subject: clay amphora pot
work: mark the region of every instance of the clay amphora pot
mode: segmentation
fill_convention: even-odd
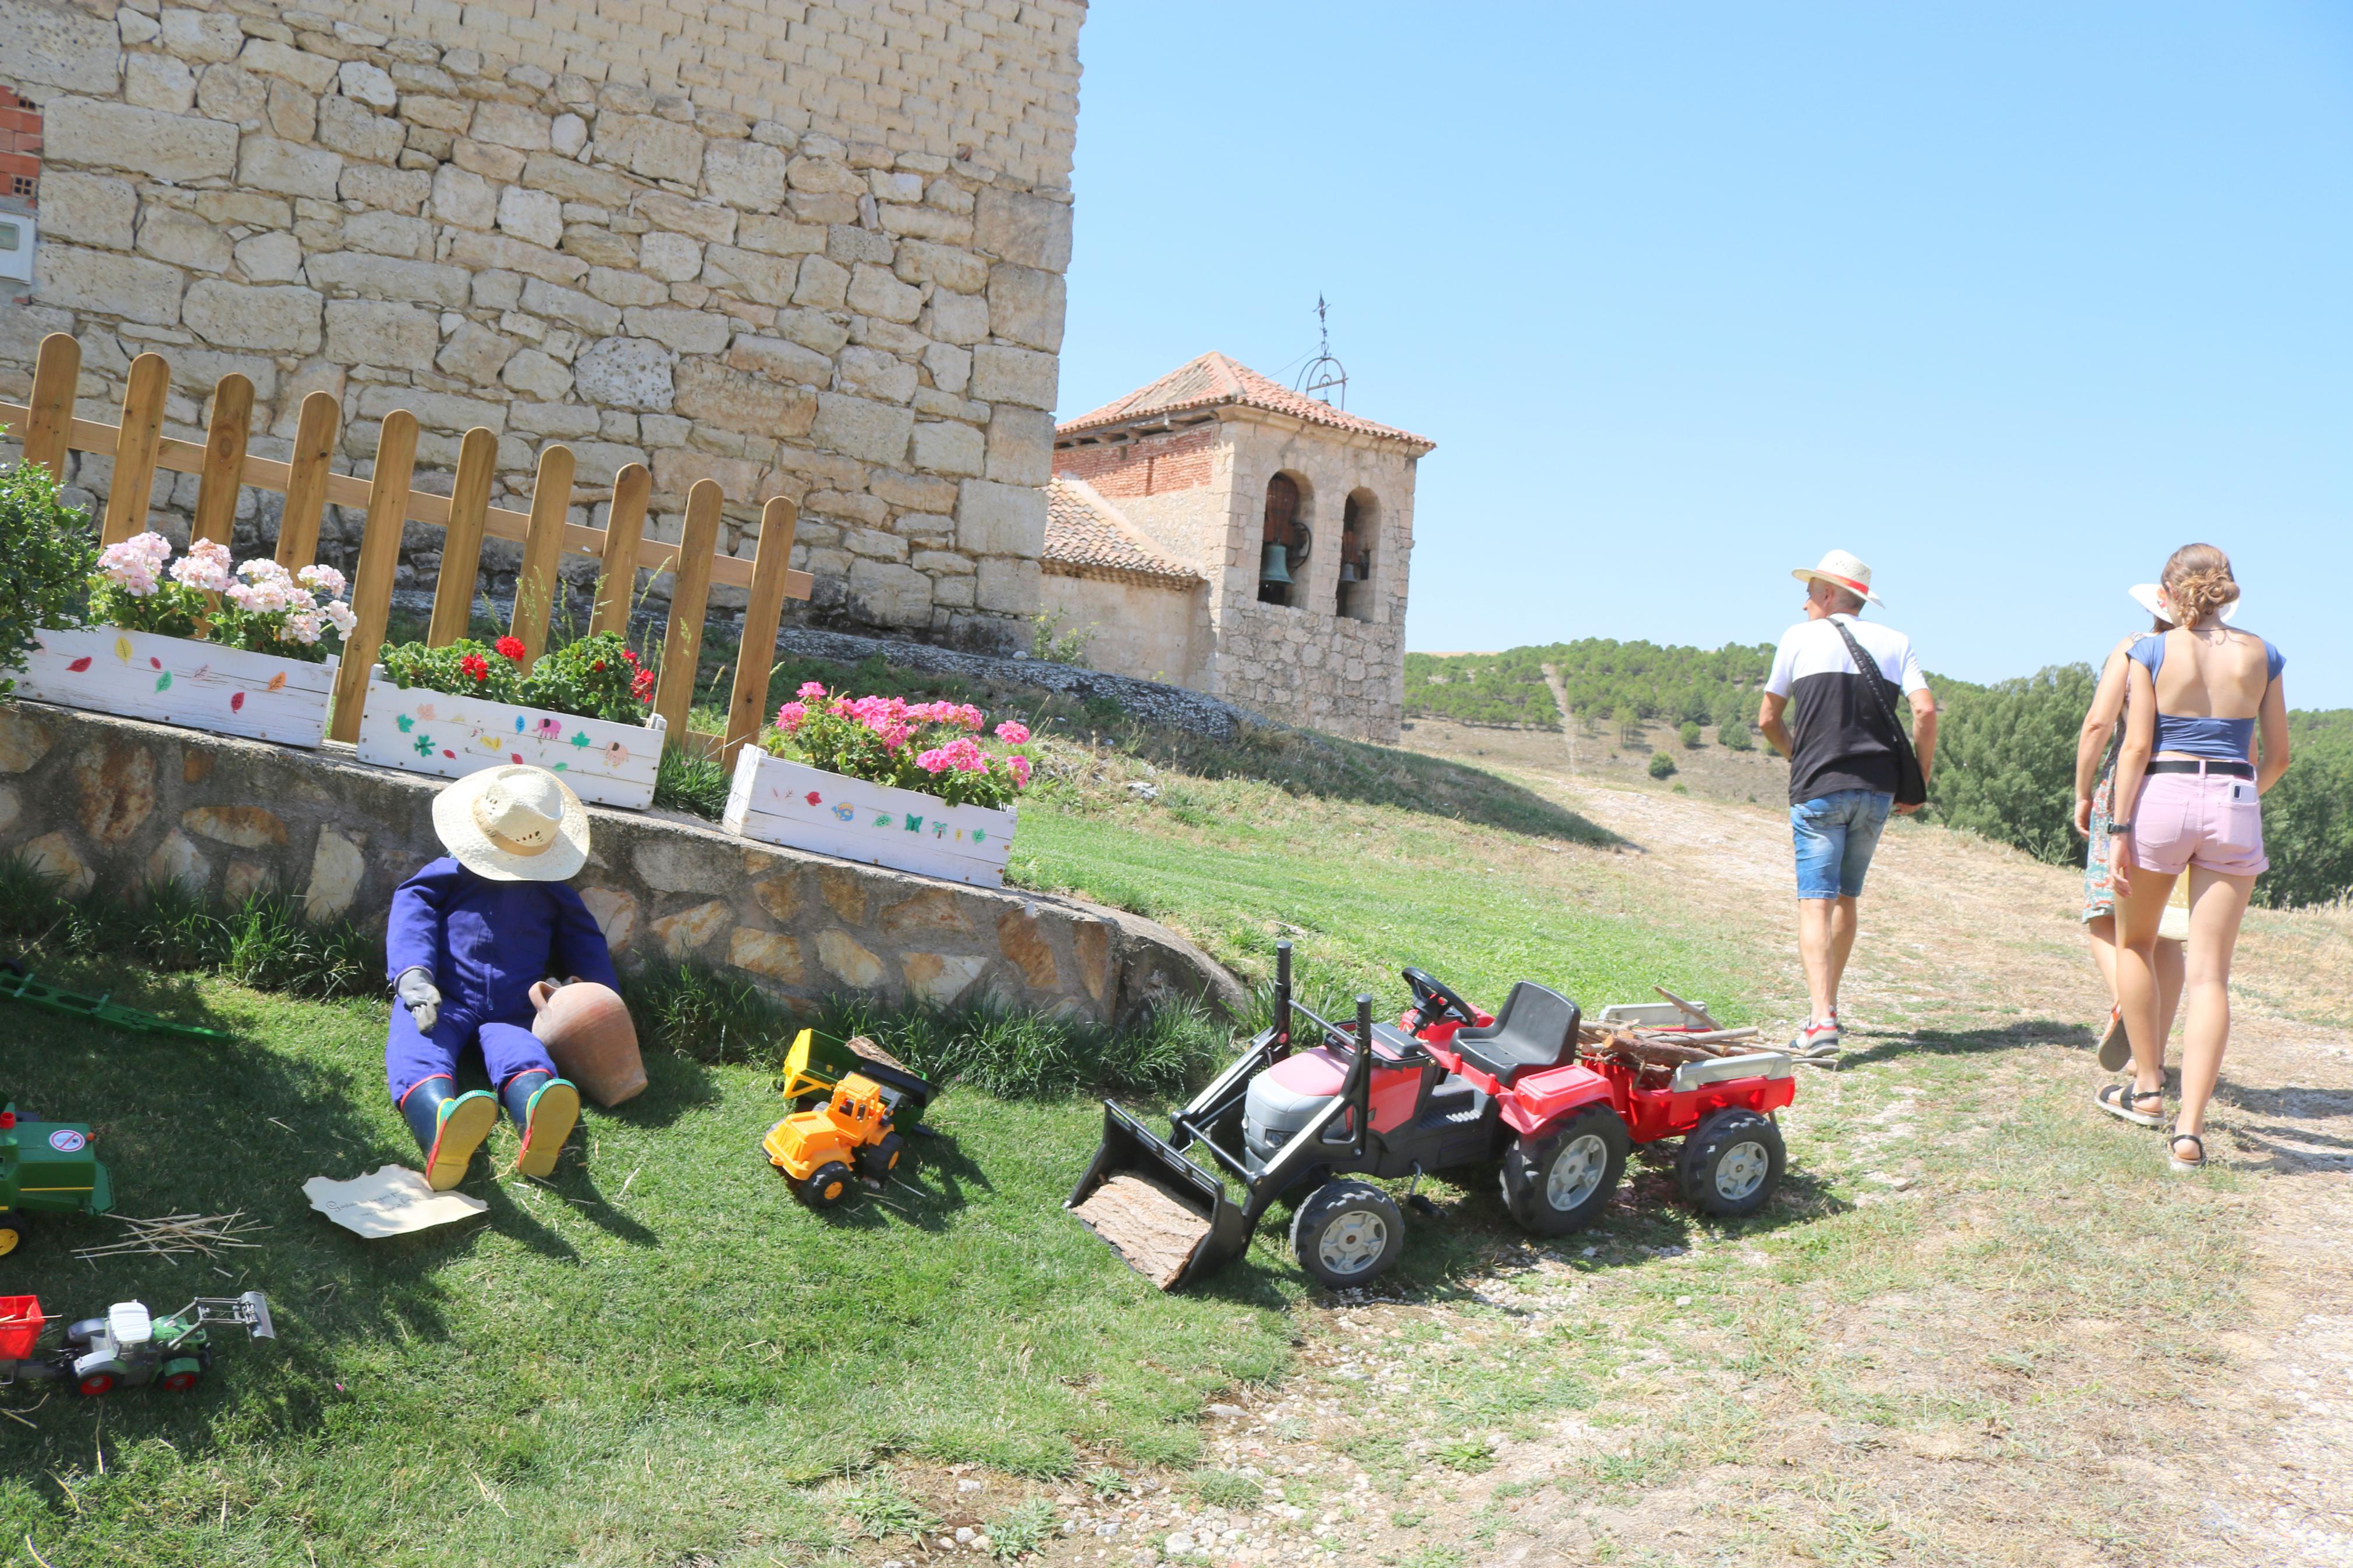
[[[529,993],[536,1011],[533,1034],[545,1046],[559,1072],[601,1105],[611,1107],[633,1098],[648,1086],[634,1025],[620,996],[601,984],[575,981],[555,987],[542,980]]]

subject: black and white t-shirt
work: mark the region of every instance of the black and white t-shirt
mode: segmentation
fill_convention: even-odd
[[[1789,795],[1793,805],[1841,791],[1866,790],[1893,794],[1898,779],[1894,739],[1871,688],[1831,620],[1844,624],[1887,679],[1907,695],[1926,689],[1918,661],[1907,637],[1894,629],[1841,614],[1824,621],[1806,621],[1788,629],[1779,644],[1766,691],[1788,700],[1786,721],[1793,740]]]

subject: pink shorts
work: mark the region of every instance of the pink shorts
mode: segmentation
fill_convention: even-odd
[[[2134,810],[2133,854],[2136,866],[2155,872],[2177,876],[2192,864],[2225,875],[2253,876],[2269,869],[2263,851],[2261,808],[2256,782],[2227,775],[2168,773],[2146,778]]]

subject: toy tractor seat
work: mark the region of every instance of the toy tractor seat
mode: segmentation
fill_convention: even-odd
[[[1493,1025],[1458,1030],[1450,1043],[1451,1049],[1508,1089],[1525,1072],[1544,1070],[1573,1059],[1580,1015],[1578,1004],[1545,986],[1524,981],[1516,983]]]

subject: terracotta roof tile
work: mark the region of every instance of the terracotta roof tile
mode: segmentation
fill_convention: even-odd
[[[1203,582],[1200,573],[1161,552],[1087,483],[1058,476],[1046,485],[1049,510],[1041,565],[1048,570],[1060,569],[1065,574],[1101,574],[1187,588]]]
[[[1423,453],[1434,448],[1435,443],[1422,437],[1352,415],[1292,390],[1218,352],[1201,356],[1145,387],[1058,426],[1059,437],[1156,415],[1234,404],[1289,416],[1311,424],[1383,437],[1415,446]]]

